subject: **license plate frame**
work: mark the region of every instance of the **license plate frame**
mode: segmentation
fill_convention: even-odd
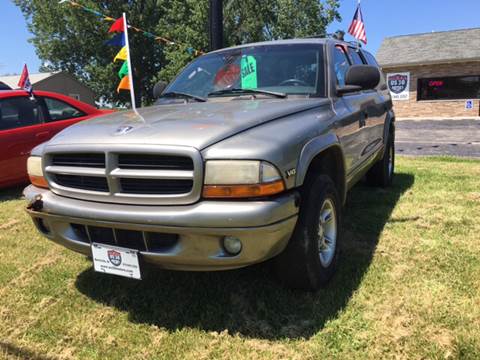
[[[95,271],[97,272],[110,274],[140,280],[142,279],[141,275],[140,262],[137,250],[108,245],[97,243],[92,243],[91,246],[92,257]]]

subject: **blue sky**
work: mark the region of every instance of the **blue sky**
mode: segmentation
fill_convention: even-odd
[[[480,0],[362,0],[362,9],[366,26],[368,41],[366,48],[375,53],[378,49],[384,37],[406,34],[440,31],[464,28],[480,27]],[[31,36],[27,30],[26,23],[19,9],[8,0],[0,0],[0,42],[2,49],[0,56],[0,74],[13,73],[20,73],[23,62],[27,62],[30,72],[37,72],[41,62],[36,56],[34,47],[27,41]],[[333,32],[339,29],[347,30],[352,18],[357,0],[341,0],[340,12],[343,18],[342,22],[335,22],[329,26],[328,31]],[[353,40],[348,35],[346,40]]]

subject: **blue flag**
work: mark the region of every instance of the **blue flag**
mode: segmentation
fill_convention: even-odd
[[[116,46],[123,47],[126,45],[124,33],[120,33],[116,35],[111,39],[105,42],[106,45],[112,46]]]

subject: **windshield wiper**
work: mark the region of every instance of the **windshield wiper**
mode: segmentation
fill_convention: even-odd
[[[177,97],[182,98],[193,99],[200,102],[206,102],[207,100],[205,98],[191,94],[180,92],[171,91],[163,94],[159,97]]]
[[[211,96],[218,96],[232,94],[236,95],[247,94],[257,94],[268,95],[280,98],[286,98],[287,94],[286,93],[276,92],[258,89],[248,89],[232,88],[230,89],[225,89],[212,92],[208,94],[209,98]]]

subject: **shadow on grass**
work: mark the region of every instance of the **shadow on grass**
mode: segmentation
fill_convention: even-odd
[[[7,358],[18,359],[41,360],[51,360],[54,358],[44,356],[33,351],[13,345],[13,344],[0,341],[0,356],[2,359],[4,355],[6,359]]]
[[[23,195],[23,189],[27,186],[25,184],[12,187],[1,189],[0,187],[0,202],[4,201],[20,199]]]
[[[134,322],[145,323],[172,330],[187,328],[196,328],[206,331],[227,331],[249,337],[269,339],[290,338],[309,338],[323,328],[326,321],[334,318],[347,304],[352,294],[359,286],[371,262],[380,234],[399,198],[414,182],[413,175],[397,174],[392,188],[385,190],[358,185],[350,192],[344,219],[344,238],[338,270],[328,287],[315,293],[306,293],[284,289],[270,274],[268,263],[234,271],[205,273],[165,271],[150,269],[145,273],[144,280],[138,281],[95,273],[92,268],[78,275],[76,285],[80,292],[97,301],[129,313],[129,319]]]

